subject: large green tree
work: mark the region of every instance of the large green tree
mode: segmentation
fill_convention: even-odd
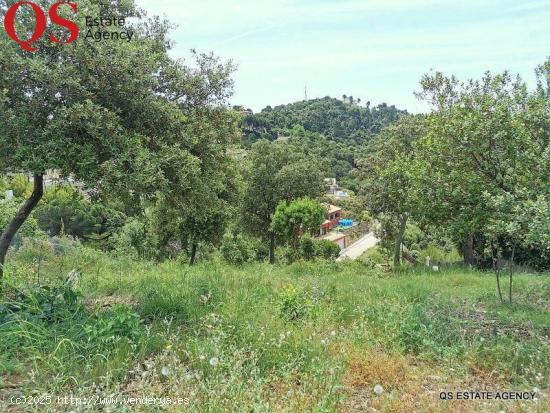
[[[139,207],[144,196],[153,197],[159,188],[166,188],[174,178],[171,172],[173,158],[181,165],[181,178],[198,173],[203,159],[198,134],[190,133],[191,125],[200,129],[200,122],[191,122],[197,113],[222,103],[231,93],[232,83],[230,77],[233,67],[222,63],[210,55],[195,55],[197,65],[191,68],[167,55],[172,44],[167,37],[169,24],[156,18],[147,18],[132,0],[121,2],[102,2],[94,0],[78,1],[79,12],[75,16],[68,7],[63,11],[83,27],[85,15],[133,18],[126,21],[126,29],[136,32],[131,42],[111,40],[96,42],[81,37],[72,44],[54,44],[45,36],[33,45],[39,50],[33,53],[24,51],[0,30],[0,173],[24,172],[33,176],[33,192],[2,232],[0,239],[0,279],[8,249],[14,236],[42,198],[44,173],[52,168],[98,190],[100,194],[124,199],[126,208]],[[33,18],[23,13],[18,29],[21,33],[32,31]],[[3,13],[12,1],[0,0],[0,9]],[[39,4],[46,10],[54,1],[40,0]],[[62,29],[52,28],[58,37],[66,36]],[[209,136],[215,141],[219,136]]]
[[[360,182],[361,192],[367,208],[377,216],[383,225],[383,237],[393,239],[393,261],[396,268],[401,262],[403,238],[408,220],[415,211],[416,203],[416,189],[411,170],[415,153],[415,144],[426,133],[425,120],[424,116],[407,116],[401,118],[394,124],[387,127],[374,139],[369,147],[369,155],[359,163],[358,174]]]
[[[241,183],[238,166],[235,159],[227,154],[230,147],[238,142],[240,137],[237,118],[230,112],[222,108],[206,108],[199,113],[195,112],[187,132],[195,140],[191,149],[183,147],[173,148],[167,158],[163,159],[162,169],[166,171],[165,175],[169,177],[167,186],[161,190],[156,206],[158,220],[154,223],[156,232],[159,236],[161,251],[166,249],[167,244],[176,242],[189,252],[189,263],[194,264],[198,245],[203,242],[218,243],[224,234],[227,223],[235,212],[241,190]]]
[[[501,255],[505,254],[511,269],[517,251],[535,250],[538,256],[548,255],[547,237],[542,236],[541,228],[547,228],[548,211],[550,204],[550,135],[549,62],[537,69],[538,83],[535,91],[530,91],[520,77],[513,77],[507,72],[495,75],[488,73],[479,80],[472,80],[462,83],[455,78],[438,73],[427,75],[422,79],[422,90],[418,95],[433,104],[434,111],[430,117],[429,131],[418,147],[420,163],[416,182],[421,188],[420,207],[421,219],[447,227],[457,242],[461,243],[466,262],[475,262],[473,250],[476,246],[478,260],[492,259],[497,276],[498,291],[502,299],[499,277]],[[510,271],[509,299],[512,300],[512,272]],[[485,252],[490,251],[489,258]]]
[[[270,262],[275,263],[276,234],[271,227],[272,219],[278,204],[282,201],[290,201],[303,197],[315,198],[321,195],[324,187],[323,176],[316,162],[309,159],[294,147],[286,143],[261,140],[253,145],[247,157],[248,164],[245,176],[245,183],[246,187],[242,204],[243,223],[250,232],[269,241],[270,251]]]
[[[326,208],[318,202],[307,198],[302,198],[290,202],[282,201],[277,207],[272,220],[271,229],[286,241],[290,243],[294,248],[298,248],[298,241],[302,235],[315,235],[318,231],[327,214]]]

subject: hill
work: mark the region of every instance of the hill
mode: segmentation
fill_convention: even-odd
[[[283,134],[297,125],[303,126],[306,131],[315,132],[325,135],[329,139],[357,144],[364,143],[372,136],[407,112],[388,105],[384,103],[371,108],[368,101],[365,106],[360,106],[359,102],[325,97],[320,99],[313,99],[274,107],[268,106],[259,113],[246,115],[243,124],[247,141],[250,142],[262,138],[271,140],[276,139],[279,134]]]

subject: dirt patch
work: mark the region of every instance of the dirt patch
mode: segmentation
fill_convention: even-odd
[[[461,377],[450,370],[446,372],[434,366],[427,365],[414,358],[393,354],[387,354],[380,350],[367,350],[362,353],[355,351],[350,352],[344,379],[345,396],[339,408],[340,412],[429,413],[436,413],[496,412],[503,411],[507,413],[546,412],[550,411],[549,401],[544,392],[539,392],[538,401],[509,402],[474,400],[440,400],[440,392],[474,391],[505,391],[514,390],[510,384],[491,381],[494,377],[478,376]],[[376,392],[375,387],[381,386],[384,390]]]
[[[22,396],[21,390],[24,380],[23,376],[20,374],[13,374],[9,375],[6,375],[0,378],[0,411],[10,413],[16,413],[24,411],[20,406],[14,405],[10,405],[10,401],[11,397],[16,396]]]

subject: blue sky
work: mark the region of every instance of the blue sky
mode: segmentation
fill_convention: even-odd
[[[309,98],[347,94],[375,104],[386,102],[413,112],[427,111],[425,104],[413,97],[421,75],[432,69],[455,75],[462,79],[478,78],[487,70],[498,72],[506,69],[519,74],[530,83],[534,82],[533,69],[550,55],[550,0],[462,0],[458,1],[436,0],[234,0],[137,0],[148,13],[167,17],[178,26],[170,35],[177,42],[172,56],[185,58],[192,47],[200,51],[212,51],[220,57],[233,60],[239,66],[235,77],[235,94],[231,103],[245,105],[257,111],[268,105],[274,106],[303,99],[306,84]]]

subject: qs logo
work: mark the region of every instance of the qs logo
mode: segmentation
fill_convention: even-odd
[[[47,19],[45,14],[41,7],[34,3],[29,1],[19,1],[11,6],[7,11],[4,20],[4,27],[9,37],[20,45],[22,49],[33,53],[39,49],[33,47],[33,43],[40,39],[46,31]],[[57,2],[50,7],[48,13],[51,23],[67,28],[70,33],[69,39],[62,41],[50,32],[50,41],[54,43],[61,43],[68,44],[73,42],[79,37],[79,28],[76,23],[59,16],[59,10],[60,6],[65,5],[69,6],[77,14],[77,4],[73,2]],[[15,27],[16,14],[20,8],[25,6],[32,8],[35,18],[34,30],[29,39],[21,39],[16,32]]]

